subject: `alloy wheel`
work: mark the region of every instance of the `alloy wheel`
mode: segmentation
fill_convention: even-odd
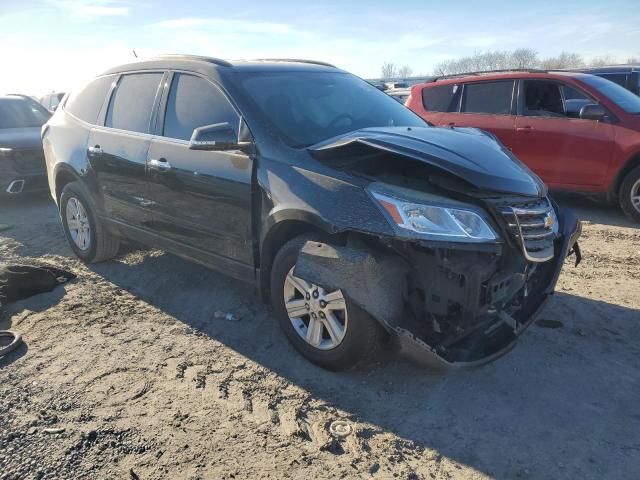
[[[74,243],[80,250],[85,251],[90,248],[91,238],[91,231],[87,211],[81,202],[76,197],[70,197],[67,203],[66,210],[66,222],[71,237]]]
[[[632,206],[634,207],[636,211],[640,212],[640,179],[638,179],[633,185],[631,188],[630,193],[630,197]]]
[[[328,350],[338,347],[343,340],[346,332],[348,321],[348,315],[345,299],[340,289],[328,292],[321,287],[294,276],[292,267],[286,277],[284,285],[284,302],[288,317],[299,336],[313,347],[322,350]]]

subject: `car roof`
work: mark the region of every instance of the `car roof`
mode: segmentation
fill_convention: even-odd
[[[590,67],[582,69],[578,69],[574,71],[592,73],[597,73],[620,72],[634,72],[640,70],[640,65],[626,64],[624,65],[614,65],[598,67]]]
[[[411,88],[397,88],[395,89],[391,89],[384,91],[389,95],[393,96],[400,95],[409,95],[411,92]]]
[[[3,94],[5,95],[0,95],[0,100],[17,100],[30,101],[34,101],[32,98],[26,95],[20,94]]]
[[[516,71],[494,72],[482,72],[472,73],[442,77],[437,77],[430,82],[419,84],[423,87],[432,87],[437,85],[448,84],[491,81],[500,80],[531,79],[558,79],[559,76],[564,77],[569,77],[579,79],[588,75],[586,73],[570,71],[541,71],[538,72],[534,71]]]
[[[106,71],[102,75],[131,71],[157,69],[171,69],[218,70],[262,72],[271,71],[342,71],[336,67],[324,62],[300,59],[266,59],[244,60],[225,60],[212,57],[189,55],[164,55],[147,60],[140,61],[114,67]]]

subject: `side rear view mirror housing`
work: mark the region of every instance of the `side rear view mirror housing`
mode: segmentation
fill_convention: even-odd
[[[195,129],[192,134],[189,145],[189,149],[196,150],[222,151],[227,150],[245,150],[252,142],[240,142],[238,135],[232,126],[227,122],[215,124],[202,126]]]
[[[605,119],[606,115],[606,111],[601,105],[597,104],[588,104],[581,107],[579,114],[579,118],[583,119],[600,121]]]

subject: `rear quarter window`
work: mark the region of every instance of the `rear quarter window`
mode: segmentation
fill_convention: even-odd
[[[126,74],[120,80],[111,98],[104,126],[128,131],[142,133],[148,133],[150,129],[150,124],[153,108],[163,74],[162,72],[152,73]]]
[[[88,123],[95,124],[97,120],[98,116],[112,83],[115,79],[114,75],[107,76],[96,78],[79,91],[71,94],[67,100],[64,109],[76,117]]]
[[[498,81],[494,82],[471,83],[465,84],[461,111],[467,113],[504,114],[511,114],[511,109],[514,81]]]
[[[457,111],[457,102],[459,87],[459,85],[440,85],[442,86],[427,87],[422,90],[423,105],[426,111],[443,112]]]

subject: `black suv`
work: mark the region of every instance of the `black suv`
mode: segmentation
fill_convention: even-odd
[[[615,83],[629,90],[637,95],[640,95],[640,65],[615,65],[613,66],[593,67],[584,69],[576,70],[582,72],[602,77]]]
[[[401,347],[441,365],[466,365],[487,362],[508,350],[553,290],[566,254],[576,250],[580,224],[572,214],[554,204],[541,181],[487,133],[467,128],[431,128],[416,115],[365,81],[325,63],[294,60],[265,60],[229,62],[206,57],[168,56],[111,69],[68,97],[42,131],[50,185],[70,247],[85,262],[96,262],[116,256],[120,240],[131,239],[149,244],[256,284],[265,301],[270,301],[288,338],[305,357],[328,369],[346,369],[371,356],[387,337],[395,338]]]

